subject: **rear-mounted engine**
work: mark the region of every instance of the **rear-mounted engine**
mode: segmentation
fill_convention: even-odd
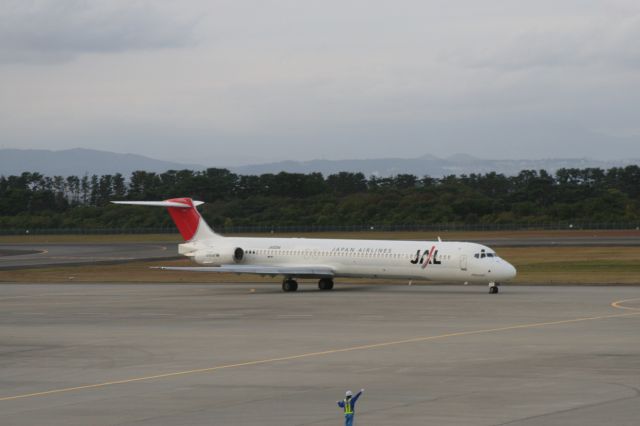
[[[245,252],[242,248],[238,247],[232,248],[209,249],[197,251],[193,257],[193,259],[197,264],[206,265],[218,266],[227,264],[242,263],[244,259]]]

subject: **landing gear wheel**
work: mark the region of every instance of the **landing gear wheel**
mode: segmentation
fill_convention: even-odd
[[[498,294],[499,292],[499,288],[497,283],[491,283],[489,286],[489,294]]]
[[[318,283],[318,287],[319,289],[324,291],[333,289],[333,284],[334,286],[333,280],[328,278],[322,278],[324,279],[320,279]]]
[[[295,292],[298,288],[298,282],[292,279],[284,279],[282,285],[282,290],[285,292]]]

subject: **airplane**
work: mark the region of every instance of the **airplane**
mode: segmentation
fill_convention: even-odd
[[[225,273],[252,274],[263,276],[283,276],[282,291],[293,292],[298,289],[297,278],[318,278],[318,289],[331,290],[334,286],[334,279],[345,277],[420,280],[443,282],[488,283],[490,294],[498,294],[499,284],[514,279],[517,270],[508,262],[500,258],[495,251],[484,245],[468,242],[422,241],[336,239],[226,237],[215,233],[206,223],[196,208],[204,202],[183,198],[174,198],[162,201],[111,201],[116,204],[166,207],[185,242],[178,245],[178,253],[188,257],[201,266],[187,267],[159,267],[163,270]]]

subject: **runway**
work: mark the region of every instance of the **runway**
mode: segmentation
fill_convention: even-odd
[[[177,258],[177,245],[173,243],[88,243],[84,244],[74,243],[35,243],[33,244],[0,244],[0,270],[35,268],[59,266],[71,266],[89,264],[114,264],[135,261]]]
[[[277,285],[245,284],[199,285],[41,285],[0,285],[0,407],[3,425],[260,425],[337,425],[342,417],[334,402],[348,389],[366,388],[357,410],[357,423],[369,425],[603,425],[636,425],[640,414],[640,338],[640,287],[505,287],[500,295],[487,295],[484,286],[391,286],[339,285],[333,292],[318,292],[313,284],[303,285],[298,293],[284,294]]]
[[[90,243],[84,244],[74,243],[41,243],[39,244],[0,244],[0,269],[21,269],[39,267],[68,266],[88,264],[123,263],[132,261],[155,260],[178,258],[176,243]],[[640,237],[635,236],[623,237],[625,236],[605,237],[594,236],[592,237],[544,237],[522,238],[468,239],[468,241],[480,243],[493,247],[593,247],[597,246],[616,247],[640,247]]]

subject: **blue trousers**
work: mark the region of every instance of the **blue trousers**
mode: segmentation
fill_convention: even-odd
[[[354,414],[345,414],[345,426],[352,426],[353,424],[354,418]]]

